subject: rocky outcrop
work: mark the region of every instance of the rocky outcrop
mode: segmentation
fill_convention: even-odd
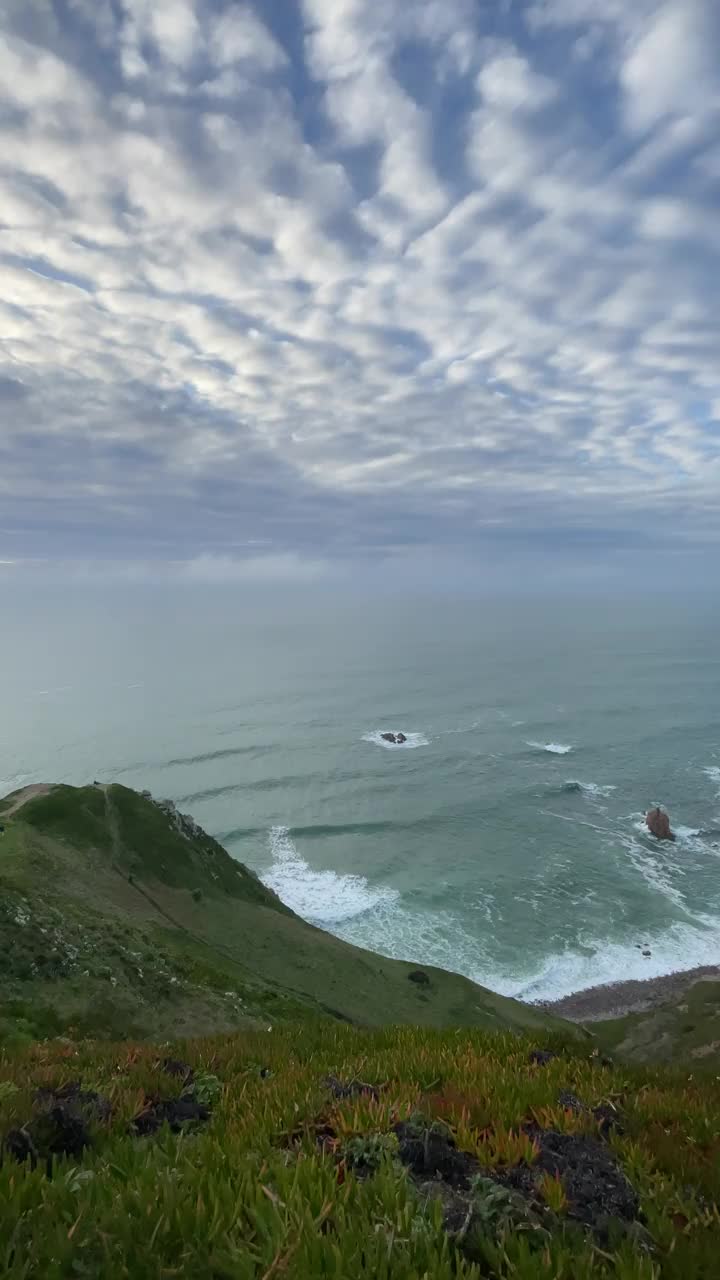
[[[385,732],[380,735],[383,740],[396,745],[401,745],[407,741],[406,735],[401,732],[393,733],[395,732]]]
[[[659,806],[648,811],[645,821],[650,832],[659,840],[674,840],[675,838],[670,826],[670,821],[668,816]]]
[[[196,839],[205,838],[206,834],[202,827],[189,814],[182,814],[171,800],[155,799],[149,790],[142,790],[141,796],[155,804],[157,808],[168,816],[178,833],[187,839]]]

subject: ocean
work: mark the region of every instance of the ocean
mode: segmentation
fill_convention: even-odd
[[[602,982],[647,977],[720,960],[720,610],[702,601],[495,599],[352,599],[315,588],[254,592],[236,587],[79,587],[4,592],[0,622],[0,794],[31,781],[114,781],[172,799],[254,870],[301,916],[346,939],[386,954],[456,970],[497,991],[529,1000],[550,999]],[[668,808],[678,839],[659,845],[643,829],[642,812],[657,802]],[[388,746],[379,736],[385,730],[408,734],[403,746]]]

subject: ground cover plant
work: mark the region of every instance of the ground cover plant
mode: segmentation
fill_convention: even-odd
[[[574,1042],[477,1031],[407,1028],[360,1030],[326,1021],[162,1045],[50,1041],[5,1052],[0,1058],[0,1273],[11,1280],[87,1276],[159,1280],[176,1275],[232,1280],[319,1276],[567,1278],[603,1276],[632,1280],[716,1276],[720,1243],[720,1096],[713,1076],[614,1064]]]

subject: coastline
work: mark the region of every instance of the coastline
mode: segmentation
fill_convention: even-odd
[[[553,1001],[539,1001],[534,1005],[539,1009],[565,1018],[570,1021],[585,1022],[605,1021],[623,1017],[627,1015],[646,1012],[678,998],[698,981],[720,979],[720,966],[702,966],[687,970],[679,970],[659,977],[624,981],[587,988]]]

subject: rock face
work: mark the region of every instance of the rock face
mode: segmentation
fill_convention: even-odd
[[[159,809],[169,817],[178,833],[187,839],[199,839],[205,836],[205,832],[194,820],[191,815],[180,813],[175,804],[169,800],[154,800],[150,793],[146,794]]]
[[[668,816],[659,806],[648,811],[646,815],[646,824],[650,832],[659,840],[674,840],[675,838],[670,826],[670,821]]]
[[[395,732],[385,732],[381,734],[381,738],[386,741],[396,745],[401,745],[407,741],[406,735],[401,732],[393,733]]]

